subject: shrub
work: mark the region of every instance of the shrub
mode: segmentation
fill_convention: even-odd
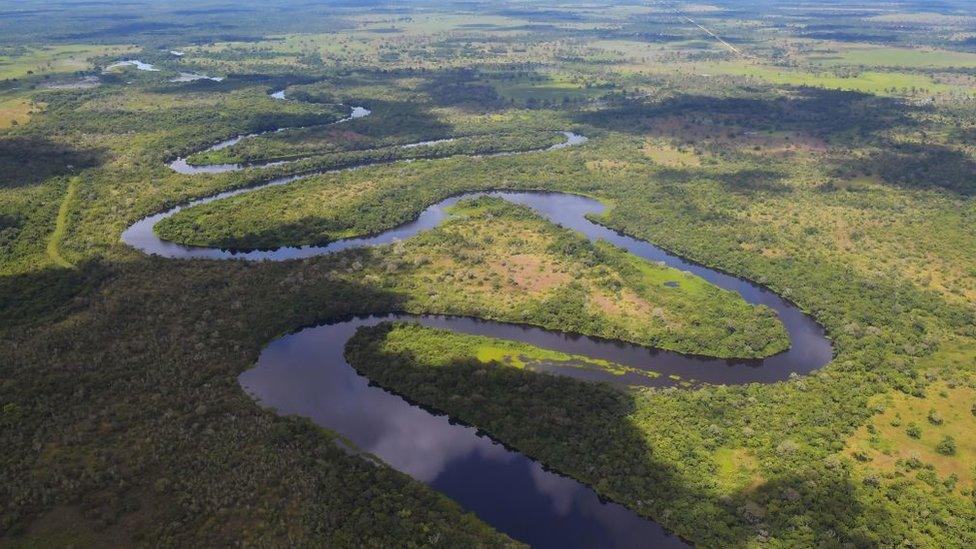
[[[956,451],[956,444],[953,437],[947,435],[937,444],[936,448],[937,452],[944,455],[949,456],[955,455]]]

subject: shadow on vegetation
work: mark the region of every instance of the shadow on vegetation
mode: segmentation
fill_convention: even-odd
[[[452,126],[438,118],[431,110],[429,106],[407,101],[370,100],[364,97],[361,102],[369,107],[372,112],[371,116],[356,121],[355,132],[375,138],[386,138],[395,137],[402,138],[403,142],[418,142],[424,140],[431,140],[446,137],[451,134]]]
[[[727,191],[742,195],[750,195],[756,193],[767,193],[784,194],[792,192],[792,188],[783,182],[788,178],[788,174],[768,169],[745,169],[727,172],[720,172],[690,168],[681,169],[677,168],[660,168],[655,171],[655,177],[665,183],[661,192],[670,193],[679,198],[686,192],[678,186],[698,181],[716,181]]]
[[[296,153],[301,157],[312,156],[325,153],[377,148],[376,140],[394,139],[400,143],[413,143],[444,138],[452,135],[453,126],[439,119],[427,106],[407,101],[397,101],[362,98],[343,99],[346,105],[363,105],[371,110],[371,115],[342,125],[318,125],[273,135],[266,138],[300,147],[310,138],[328,138],[334,147],[320,150],[300,148]],[[313,99],[323,99],[323,103],[331,104],[335,102],[325,100],[319,92],[312,92]],[[260,150],[254,149],[255,158],[265,159],[268,155],[262,155]]]
[[[966,196],[976,195],[976,159],[965,152],[934,143],[908,143],[888,142],[866,159],[860,159],[842,164],[836,172],[840,175],[853,175],[878,176],[886,183],[909,189],[928,189],[939,188]]]
[[[508,17],[524,19],[530,21],[539,21],[548,22],[552,21],[567,22],[578,22],[584,19],[583,15],[569,11],[531,7],[505,7],[492,12],[497,15]]]
[[[88,295],[101,283],[109,277],[109,271],[104,265],[96,261],[90,261],[71,268],[51,267],[23,274],[0,276],[0,311],[4,311],[0,319],[0,330],[16,326],[35,325],[53,321],[85,306],[88,301]]]
[[[164,22],[133,21],[124,23],[115,24],[104,28],[64,34],[59,38],[70,40],[87,40],[110,37],[118,37],[148,34],[157,34],[161,31],[174,32],[178,29],[185,29],[193,26],[187,25]]]
[[[627,39],[632,36],[636,40],[641,42],[658,44],[674,42],[684,42],[689,40],[689,36],[671,34],[656,32],[635,32],[637,33],[614,31],[607,32],[607,39]]]
[[[171,12],[175,15],[185,15],[189,16],[202,15],[216,15],[234,13],[243,13],[254,12],[254,9],[241,6],[222,6],[220,7],[208,7],[185,9],[178,9]]]
[[[843,42],[861,42],[883,44],[892,44],[901,40],[897,35],[889,35],[873,34],[857,32],[825,32],[805,32],[799,33],[801,37],[819,40],[829,40]]]
[[[885,524],[887,518],[883,508],[866,508],[856,500],[853,481],[842,467],[824,474],[824,470],[801,466],[803,458],[797,456],[797,471],[730,493],[722,493],[661,459],[647,437],[653,426],[635,426],[641,396],[610,386],[472,360],[459,360],[444,366],[423,365],[411,352],[388,352],[379,347],[391,324],[361,329],[346,347],[348,360],[378,385],[484,430],[502,442],[594,488],[603,497],[617,501],[646,516],[661,518],[678,533],[706,546],[738,547],[769,538],[803,543],[795,531],[798,521],[812,526],[812,533],[821,543],[852,542],[858,546],[871,545],[870,533],[858,529],[857,523]],[[702,459],[696,448],[688,448],[689,459]],[[675,455],[675,449],[662,449],[661,455]],[[674,440],[675,447],[687,446],[687,441]]]
[[[16,230],[21,228],[24,222],[23,218],[19,215],[15,214],[12,215],[8,214],[0,214],[0,233],[5,230],[13,229]]]
[[[0,422],[4,449],[0,500],[7,502],[0,511],[0,536],[24,533],[37,517],[81,501],[83,513],[99,529],[128,524],[135,539],[205,539],[224,526],[243,536],[269,516],[278,532],[294,528],[291,520],[261,509],[298,508],[308,542],[338,528],[337,539],[382,539],[381,546],[396,546],[405,539],[422,539],[423,534],[410,529],[436,523],[452,546],[474,546],[473,524],[454,506],[396,472],[344,453],[324,431],[296,418],[276,418],[241,391],[236,376],[253,364],[263,344],[300,327],[349,315],[402,309],[400,297],[368,284],[330,278],[332,268],[359,257],[354,254],[289,264],[185,261],[150,258],[93,267],[95,271],[113,273],[72,322],[43,322],[27,330],[17,327],[4,334],[17,344],[2,347],[0,396],[5,407]],[[39,296],[51,303],[70,299],[71,291],[58,300],[50,293],[52,284],[69,286],[70,272],[47,270],[4,279],[3,313],[21,291],[20,307]],[[38,461],[36,442],[57,449]],[[405,524],[397,509],[413,509],[413,518]],[[40,314],[22,308],[18,318]],[[353,518],[352,512],[371,517],[367,522]]]
[[[495,110],[504,107],[504,101],[494,87],[481,81],[479,72],[471,69],[458,69],[449,71],[442,71],[427,76],[421,90],[428,94],[435,104],[460,108],[472,112],[484,112],[488,110]]]
[[[727,191],[743,194],[750,194],[760,192],[782,194],[791,192],[791,188],[783,182],[787,178],[787,174],[765,169],[747,169],[713,175],[710,177],[721,183]]]
[[[795,131],[822,138],[850,136],[870,137],[886,129],[897,127],[910,127],[917,124],[908,114],[920,108],[894,99],[853,92],[815,88],[790,88],[790,96],[760,97],[719,97],[696,95],[679,95],[656,102],[629,101],[604,110],[576,114],[578,122],[610,130],[646,135],[658,118],[670,116],[682,118],[702,124],[715,126],[717,132],[724,126],[747,128],[756,131]]]
[[[851,92],[810,88],[797,88],[793,97],[759,98],[726,98],[681,95],[655,103],[631,102],[604,110],[576,114],[579,122],[614,131],[628,132],[635,135],[649,135],[661,130],[656,126],[664,116],[685,119],[686,125],[713,127],[715,133],[723,133],[723,127],[761,131],[792,131],[838,143],[845,143],[876,150],[873,154],[842,162],[833,170],[838,177],[879,175],[886,183],[906,188],[938,188],[968,196],[976,195],[976,159],[962,151],[936,143],[907,143],[895,141],[883,136],[889,130],[903,132],[918,128],[920,123],[913,115],[926,111],[928,107],[909,104],[896,99]],[[785,176],[765,170],[747,170],[717,177],[727,189],[734,191],[756,191],[787,192],[788,187],[778,182]],[[680,181],[682,177],[673,170],[665,173]],[[961,142],[965,142],[967,130],[960,130]],[[672,137],[679,137],[682,130],[677,128]]]
[[[201,91],[227,93],[257,86],[266,86],[269,92],[287,88],[291,86],[311,83],[324,79],[302,74],[282,74],[272,75],[257,73],[236,73],[227,75],[222,81],[203,79],[180,83],[172,82],[151,88],[152,93],[160,93],[177,94],[189,91]]]
[[[272,227],[266,228],[253,227],[247,232],[243,234],[227,235],[207,244],[208,246],[233,251],[266,250],[276,250],[287,247],[306,245],[327,245],[332,239],[312,236],[316,235],[333,234],[348,229],[345,224],[331,218],[315,216],[306,216],[295,221],[290,222],[276,221]]]
[[[37,183],[54,176],[65,175],[81,169],[99,166],[107,160],[107,151],[95,148],[83,149],[51,140],[43,137],[30,136],[0,137],[0,188],[21,187]]]
[[[510,107],[510,102],[501,96],[493,85],[484,81],[488,78],[543,82],[550,79],[549,75],[544,75],[533,69],[517,64],[502,64],[494,67],[490,72],[468,67],[432,70],[417,70],[405,69],[394,71],[396,76],[421,80],[415,88],[402,88],[398,91],[405,92],[404,98],[414,102],[422,102],[438,107],[454,107],[467,112],[480,113],[496,111]],[[343,76],[343,83],[351,82],[356,86],[370,86],[389,87],[391,82],[391,73],[384,71]],[[445,40],[445,44],[456,40],[458,47],[463,47],[469,40],[461,38]],[[416,98],[419,92],[422,98]]]

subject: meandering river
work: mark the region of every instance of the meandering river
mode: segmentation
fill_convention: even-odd
[[[345,436],[361,451],[376,456],[390,466],[430,485],[502,532],[537,547],[664,547],[685,545],[681,540],[623,506],[601,500],[592,489],[553,471],[469,427],[415,405],[373,384],[350,367],[343,355],[345,344],[360,327],[393,320],[408,320],[436,328],[521,341],[546,348],[613,361],[633,368],[663,374],[655,378],[635,373],[618,376],[596,369],[547,367],[550,373],[623,384],[661,386],[674,384],[671,374],[696,383],[769,383],[788,379],[791,374],[803,375],[828,363],[833,349],[820,326],[791,303],[757,284],[690,262],[646,242],[617,233],[586,218],[604,212],[604,205],[590,198],[560,193],[526,192],[477,192],[448,198],[426,208],[414,221],[374,236],[342,240],[321,246],[286,247],[275,250],[234,251],[186,246],[162,240],[152,230],[159,221],[190,207],[270,186],[292,183],[309,174],[274,179],[261,186],[215,194],[140,220],[123,233],[123,241],[144,252],[165,257],[280,261],[329,254],[350,248],[386,244],[435,227],[447,217],[446,208],[463,199],[487,194],[529,207],[548,220],[581,233],[593,240],[606,240],[638,256],[693,273],[718,286],[738,293],[749,303],[767,305],[777,312],[790,337],[790,350],[762,360],[728,360],[694,356],[524,326],[445,316],[392,314],[349,319],[306,329],[271,342],[263,351],[255,367],[239,376],[241,385],[261,403],[283,414],[298,414]],[[244,169],[239,164],[191,168],[183,158],[169,164],[174,170],[188,174]],[[554,148],[581,144],[586,138],[567,132],[567,141]],[[215,144],[212,149],[227,147],[249,136],[240,136]],[[370,113],[356,106],[342,123]],[[272,97],[284,100],[284,92],[275,92]]]

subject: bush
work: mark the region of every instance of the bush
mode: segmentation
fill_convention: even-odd
[[[937,452],[943,455],[950,456],[955,455],[956,451],[956,444],[953,437],[947,435],[940,441],[936,447]]]

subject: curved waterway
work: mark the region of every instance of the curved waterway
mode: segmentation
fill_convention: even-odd
[[[186,175],[225,173],[226,172],[237,171],[247,168],[263,168],[285,164],[290,161],[274,161],[262,163],[248,164],[237,163],[193,165],[188,163],[187,157],[180,157],[167,164],[170,168],[178,173]],[[220,150],[234,145],[243,140],[259,136],[299,129],[295,127],[286,127],[277,129],[240,135],[215,143],[202,152],[208,152]],[[334,125],[343,123],[370,115],[371,111],[363,107],[351,107],[349,115],[339,120],[325,125]],[[279,97],[275,95],[284,91],[269,94],[277,99],[284,99],[283,94]],[[293,178],[286,182],[293,182],[298,178]],[[220,198],[211,197],[211,200]]]
[[[102,72],[106,74],[111,72],[115,69],[129,66],[133,66],[139,71],[158,72],[161,70],[152,64],[143,62],[139,60],[122,60],[111,64],[105,67]],[[178,76],[170,79],[170,82],[179,83],[193,82],[199,80],[210,80],[216,82],[222,82],[225,77],[217,77],[203,74],[184,72],[180,71]],[[179,57],[185,55],[180,52],[171,52],[170,53]],[[283,94],[280,98],[284,98]]]
[[[404,239],[437,226],[448,216],[446,209],[465,197],[492,196],[526,206],[550,221],[586,235],[590,240],[605,240],[640,257],[690,272],[720,287],[739,293],[748,303],[766,305],[776,311],[790,336],[790,350],[761,360],[730,360],[693,356],[619,342],[562,333],[534,327],[447,316],[392,314],[354,318],[305,329],[275,340],[263,350],[255,367],[239,376],[241,385],[259,402],[284,414],[298,414],[340,434],[361,450],[441,492],[501,532],[536,547],[683,547],[684,542],[623,506],[601,500],[592,489],[498,443],[477,430],[409,402],[361,377],[343,357],[345,345],[358,328],[386,321],[406,320],[451,331],[521,341],[544,348],[613,361],[637,370],[620,377],[598,369],[550,366],[545,372],[627,385],[668,386],[676,383],[672,375],[693,383],[771,383],[811,372],[830,361],[833,349],[821,327],[793,304],[757,284],[685,260],[644,241],[623,235],[586,218],[604,212],[604,206],[594,199],[563,193],[533,192],[476,192],[448,198],[426,208],[414,221],[374,236],[342,240],[319,246],[286,247],[275,250],[230,251],[213,248],[191,247],[161,240],[153,233],[153,225],[184,208],[267,187],[293,182],[307,175],[275,179],[259,187],[224,192],[142,219],[123,233],[123,241],[147,253],[174,258],[285,260],[329,254],[350,248],[380,245]],[[570,133],[564,147],[586,139]],[[663,374],[655,378],[640,374],[642,370]]]
[[[115,62],[107,66],[103,69],[103,74],[110,72],[114,69],[129,66],[133,66],[138,70],[142,71],[155,72],[160,71],[153,64],[147,63],[137,60],[124,60]]]

